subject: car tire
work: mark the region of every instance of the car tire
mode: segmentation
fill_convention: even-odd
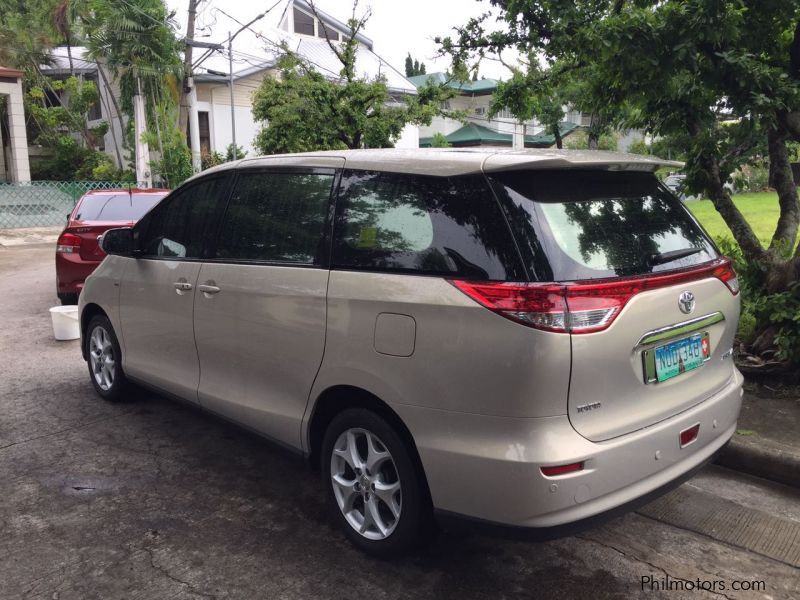
[[[63,294],[58,294],[58,297],[62,305],[78,305],[78,294],[68,293]]]
[[[338,414],[329,425],[324,437],[321,455],[321,470],[327,498],[333,517],[353,544],[366,553],[381,558],[388,558],[405,554],[432,536],[434,523],[423,476],[412,457],[411,450],[392,426],[378,414],[364,408],[350,408]]]
[[[122,400],[127,387],[127,381],[121,365],[121,350],[112,325],[108,318],[102,315],[97,315],[92,318],[86,330],[85,338],[87,362],[91,382],[95,390],[103,399],[114,402]]]

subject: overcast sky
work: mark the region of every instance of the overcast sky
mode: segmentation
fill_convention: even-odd
[[[490,10],[489,0],[359,0],[359,15],[368,7],[372,9],[372,16],[367,24],[365,34],[374,40],[374,51],[402,72],[407,53],[426,63],[428,73],[448,69],[449,61],[444,58],[434,59],[437,47],[432,38],[452,34],[452,27],[466,23],[468,19]],[[208,26],[213,35],[208,41],[222,41],[231,27],[239,27],[213,8],[217,6],[244,22],[249,21],[261,11],[273,4],[275,0],[246,1],[216,0],[204,0],[199,7],[198,24]],[[315,0],[318,8],[343,21],[348,19],[352,11],[352,0]],[[508,73],[499,63],[485,60],[480,69],[481,76],[507,79]],[[188,0],[167,0],[168,7],[176,12],[176,18],[183,31],[186,23]]]

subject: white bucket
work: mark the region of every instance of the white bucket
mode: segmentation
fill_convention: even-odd
[[[72,340],[80,338],[80,332],[78,316],[78,305],[65,305],[63,306],[56,306],[49,309],[51,316],[54,336],[56,340]]]

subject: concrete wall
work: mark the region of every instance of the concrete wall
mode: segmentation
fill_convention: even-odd
[[[30,172],[27,135],[25,125],[24,108],[21,82],[17,80],[16,82],[0,82],[0,95],[6,95],[8,100],[6,106],[9,130],[9,138],[8,142],[11,149],[8,172],[5,176],[12,181],[30,181]]]

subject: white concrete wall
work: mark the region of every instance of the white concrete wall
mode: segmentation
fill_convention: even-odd
[[[230,105],[223,105],[198,102],[199,111],[208,110],[211,142],[211,149],[224,155],[232,141],[231,114]],[[249,107],[234,106],[234,110],[236,129],[236,144],[248,153],[248,158],[257,155],[253,144],[258,128],[254,121]]]
[[[420,127],[416,125],[410,124],[405,126],[401,133],[400,138],[395,143],[395,148],[403,148],[407,149],[419,147]]]
[[[24,108],[21,81],[14,83],[0,83],[0,95],[8,96],[7,111],[9,131],[9,144],[11,148],[11,156],[8,177],[11,181],[30,181],[31,177],[30,172],[27,135],[25,125]]]

